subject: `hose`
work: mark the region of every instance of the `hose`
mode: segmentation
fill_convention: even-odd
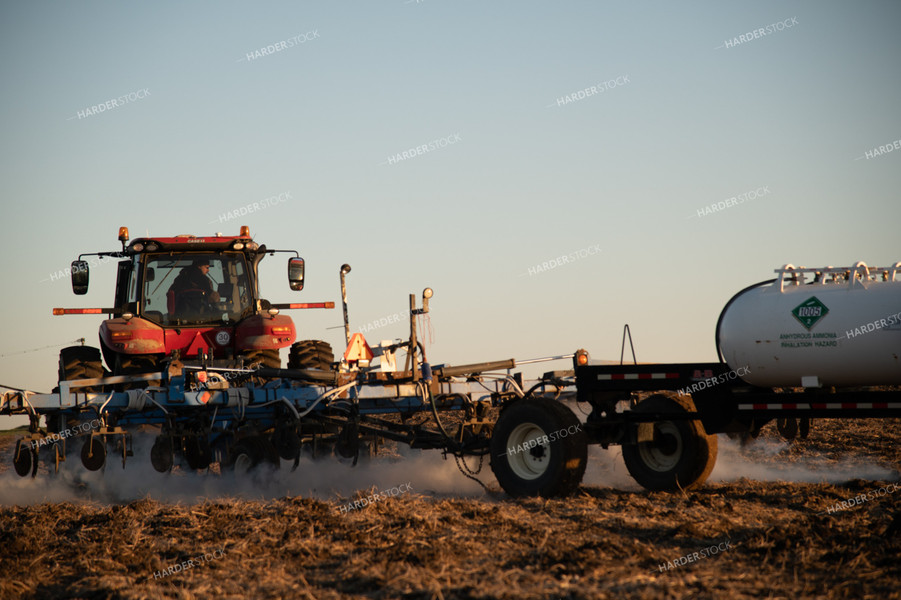
[[[259,405],[260,408],[275,404],[282,402],[289,408],[294,415],[295,419],[299,419],[300,415],[296,409],[286,397],[283,396],[275,400]]]
[[[325,392],[320,396],[303,412],[298,414],[296,418],[302,418],[308,414],[323,400],[339,394],[350,388],[358,385],[356,381],[353,381],[349,383]]]
[[[448,434],[440,420],[430,388],[421,382],[416,382],[422,391],[423,401],[426,401],[426,392],[428,392],[428,401],[435,419],[435,421],[441,432],[445,437],[446,442],[452,442],[459,450],[459,446],[453,438]],[[453,445],[449,443],[448,446]]]

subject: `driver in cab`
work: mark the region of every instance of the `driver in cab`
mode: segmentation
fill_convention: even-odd
[[[210,312],[214,309],[213,304],[219,302],[219,295],[213,288],[213,282],[209,276],[210,266],[210,258],[196,258],[191,265],[183,268],[171,286],[169,291],[173,293],[175,300],[175,314],[182,318],[196,318]]]

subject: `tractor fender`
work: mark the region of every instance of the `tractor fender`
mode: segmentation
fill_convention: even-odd
[[[165,353],[165,346],[163,330],[159,325],[140,317],[134,317],[127,321],[121,317],[104,321],[100,327],[100,337],[104,345],[116,352],[128,354],[144,354]]]
[[[276,349],[291,346],[296,340],[296,328],[290,316],[278,314],[274,316],[266,315],[253,315],[245,319],[238,324],[235,331],[235,347],[239,350],[266,349]]]

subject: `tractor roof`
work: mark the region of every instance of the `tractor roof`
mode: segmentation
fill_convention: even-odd
[[[140,253],[146,251],[154,252],[159,251],[202,252],[228,250],[245,250],[254,251],[258,249],[259,245],[253,241],[246,226],[242,226],[240,234],[236,236],[225,236],[218,234],[211,236],[197,236],[190,234],[177,235],[173,237],[145,237],[128,240],[127,228],[121,228],[119,239],[124,243],[126,252]]]

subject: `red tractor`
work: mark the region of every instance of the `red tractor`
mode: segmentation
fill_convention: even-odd
[[[113,308],[54,309],[54,314],[110,314],[100,327],[100,349],[78,346],[62,349],[60,356],[60,381],[104,376],[100,353],[112,375],[129,375],[161,371],[166,363],[201,364],[224,367],[280,367],[279,349],[291,346],[289,366],[329,369],[333,358],[326,342],[310,341],[296,343],[296,329],[291,317],[279,313],[284,309],[307,308],[334,308],[334,302],[274,304],[260,297],[258,265],[265,256],[281,252],[293,254],[288,261],[288,279],[291,290],[303,289],[304,262],[294,250],[273,250],[253,242],[247,226],[241,226],[239,235],[202,237],[191,235],[129,239],[128,228],[120,227],[118,239],[122,242],[122,251],[83,254],[70,266],[74,294],[83,295],[88,291],[89,269],[85,256],[120,258]]]

